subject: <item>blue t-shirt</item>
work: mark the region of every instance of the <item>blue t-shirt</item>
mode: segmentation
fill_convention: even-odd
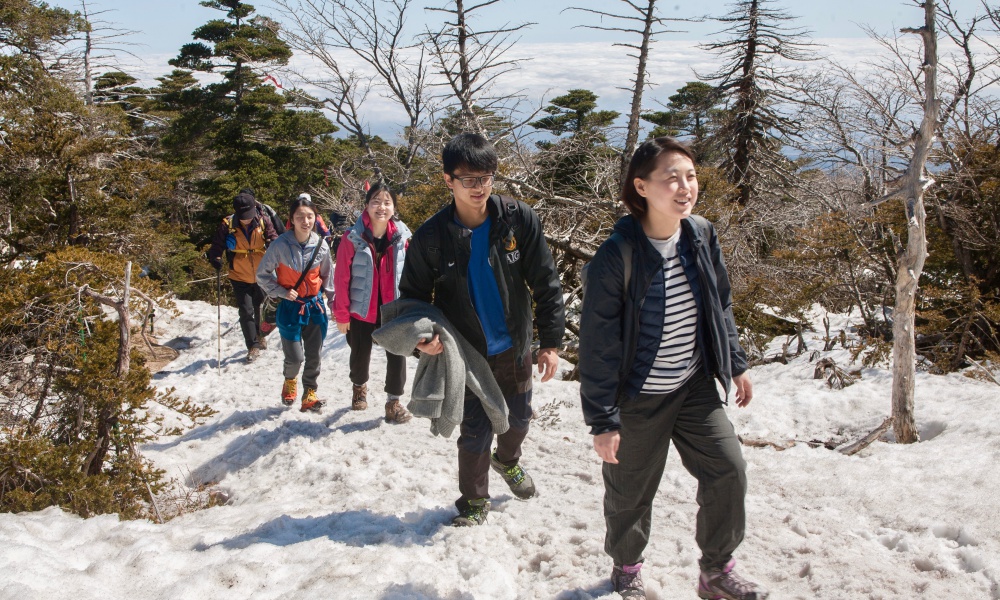
[[[503,306],[493,269],[489,262],[490,250],[489,240],[490,236],[491,220],[489,217],[485,222],[471,231],[471,254],[468,269],[469,291],[487,341],[487,355],[492,356],[512,348],[513,344],[508,330]]]

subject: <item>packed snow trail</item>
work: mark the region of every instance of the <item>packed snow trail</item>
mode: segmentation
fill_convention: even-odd
[[[154,377],[154,383],[220,411],[208,423],[146,445],[143,451],[184,486],[211,484],[230,495],[230,504],[184,514],[162,525],[103,516],[84,520],[55,508],[34,513],[0,515],[0,598],[17,600],[318,599],[502,600],[544,598],[575,600],[614,598],[608,579],[611,565],[603,551],[602,483],[599,464],[580,413],[577,383],[555,381],[535,385],[534,403],[538,416],[526,441],[522,463],[540,488],[538,498],[516,501],[497,474],[491,473],[492,511],[486,526],[450,528],[457,491],[455,438],[431,437],[426,419],[393,426],[382,421],[384,354],[374,351],[368,411],[349,411],[348,347],[333,328],[325,343],[319,394],[328,403],[319,415],[280,406],[281,354],[276,333],[256,363],[247,365],[234,309],[224,309],[221,376],[216,369],[216,306],[197,302],[178,302],[180,315],[157,322],[159,339],[180,350],[180,356]],[[935,376],[919,373],[916,389],[917,418],[923,442],[905,447],[878,442],[854,458],[802,443],[786,451],[745,447],[749,478],[747,539],[738,551],[739,569],[785,599],[1000,598],[1000,503],[995,487],[1000,478],[1000,421],[996,386],[957,375]],[[770,440],[854,440],[881,422],[889,408],[890,373],[869,368],[855,385],[835,392],[812,378],[813,364],[805,357],[752,370],[756,395],[748,410],[729,409],[738,434]],[[648,597],[669,600],[695,597],[698,552],[694,542],[695,484],[672,451],[654,508],[653,531],[643,571]],[[847,350],[824,353],[847,365]],[[815,337],[807,337],[811,349],[823,347]]]

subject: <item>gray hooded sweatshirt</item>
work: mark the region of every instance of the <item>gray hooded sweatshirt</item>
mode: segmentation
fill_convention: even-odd
[[[373,339],[388,352],[404,356],[411,354],[419,342],[432,339],[437,333],[445,349],[438,355],[421,354],[415,374],[408,408],[414,415],[431,419],[431,433],[448,437],[463,420],[465,390],[466,386],[479,398],[496,434],[502,434],[509,429],[508,414],[504,397],[485,358],[463,337],[458,333],[437,307],[422,301],[403,298],[384,305],[381,313],[383,325],[372,334]]]

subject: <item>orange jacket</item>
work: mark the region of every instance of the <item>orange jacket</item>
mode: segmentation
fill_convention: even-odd
[[[232,226],[233,215],[229,215],[221,222],[208,253],[209,260],[215,264],[225,251],[228,258],[229,272],[228,276],[231,280],[247,283],[255,283],[257,270],[266,248],[266,244],[278,237],[270,221],[266,216],[259,215],[249,224],[250,237],[248,238],[245,230],[238,222]],[[230,234],[235,240],[235,249],[229,250],[226,242]]]

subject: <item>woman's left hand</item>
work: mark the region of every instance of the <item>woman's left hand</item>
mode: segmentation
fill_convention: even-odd
[[[753,397],[753,386],[748,372],[743,373],[733,377],[732,380],[735,386],[735,397],[737,406],[741,407],[745,407],[749,404]]]

